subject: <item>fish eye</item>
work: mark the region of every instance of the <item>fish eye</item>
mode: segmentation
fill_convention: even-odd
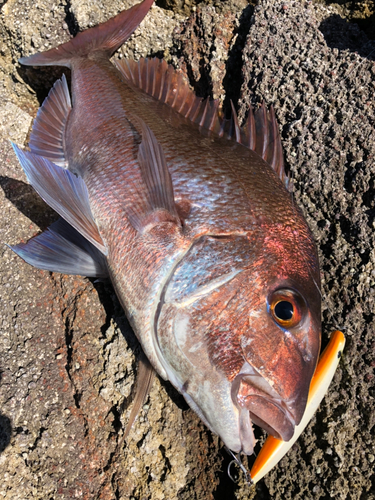
[[[285,289],[274,291],[269,299],[270,311],[275,322],[283,328],[292,328],[296,326],[300,323],[305,305],[301,296],[293,290]]]
[[[275,305],[274,309],[274,313],[277,318],[282,321],[290,321],[293,317],[294,312],[294,308],[292,303],[288,301],[282,300]]]

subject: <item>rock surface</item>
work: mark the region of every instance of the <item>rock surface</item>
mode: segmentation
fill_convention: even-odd
[[[239,116],[243,119],[249,106],[263,101],[274,105],[282,135],[286,162],[292,174],[296,201],[302,208],[319,245],[323,280],[323,345],[327,343],[331,331],[337,327],[345,330],[347,346],[330,391],[307,430],[286,457],[256,488],[249,488],[241,475],[237,487],[227,477],[226,468],[230,460],[219,439],[210,433],[171,386],[158,379],[124,447],[118,445],[131,408],[139,347],[109,284],[32,269],[3,245],[24,241],[48,226],[57,217],[28,186],[9,144],[9,138],[23,147],[37,110],[62,68],[24,69],[17,64],[18,57],[57,45],[77,32],[106,19],[136,1],[107,0],[103,1],[7,0],[1,10],[0,87],[0,208],[1,251],[0,270],[0,498],[11,499],[230,499],[306,499],[310,498],[375,499],[374,379],[375,357],[375,129],[375,46],[358,27],[339,17],[335,10],[309,2],[263,1],[255,9],[242,0],[233,0],[195,8],[192,1],[160,2],[125,46],[117,57],[163,56],[186,71],[196,92],[222,99],[225,108],[231,99],[238,104]]]

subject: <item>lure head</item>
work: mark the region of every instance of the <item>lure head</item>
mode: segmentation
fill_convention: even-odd
[[[286,252],[285,244],[279,244],[274,237],[255,242],[246,237],[216,238],[205,236],[198,241],[175,269],[164,293],[157,322],[157,337],[161,355],[168,377],[206,424],[234,451],[252,454],[255,442],[252,423],[257,424],[271,434],[286,441],[290,439],[305,410],[310,382],[316,366],[320,347],[320,300],[318,263],[314,244],[309,240],[302,252]]]

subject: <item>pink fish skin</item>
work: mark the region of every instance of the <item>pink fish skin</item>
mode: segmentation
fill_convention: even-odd
[[[117,294],[149,361],[160,376],[172,383],[212,431],[233,451],[252,454],[255,442],[252,421],[280,439],[289,440],[302,417],[320,348],[320,279],[318,258],[311,232],[276,171],[285,178],[275,118],[263,108],[248,122],[247,131],[239,128],[234,114],[232,139],[227,138],[226,122],[220,118],[216,103],[201,103],[190,91],[182,76],[160,61],[126,62],[115,67],[108,59],[140,23],[154,1],[146,0],[105,23],[79,34],[75,39],[57,48],[19,60],[23,65],[66,65],[72,70],[71,99],[65,79],[57,82],[39,112],[32,130],[29,153],[14,149],[33,187],[64,218],[29,243],[14,247],[14,251],[31,264],[44,269],[91,276],[109,275]]]

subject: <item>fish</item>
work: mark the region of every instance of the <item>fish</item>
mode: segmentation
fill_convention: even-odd
[[[254,423],[279,440],[290,441],[305,412],[310,385],[319,357],[321,338],[321,304],[319,263],[315,241],[302,213],[293,200],[283,162],[281,143],[273,107],[250,110],[246,124],[240,128],[233,105],[231,120],[224,117],[218,101],[201,100],[191,90],[183,74],[159,59],[122,60],[112,64],[108,58],[125,42],[150,10],[154,0],[145,0],[104,23],[78,34],[75,38],[55,48],[19,59],[21,64],[35,66],[65,66],[71,70],[71,90],[64,75],[57,81],[39,110],[31,132],[28,152],[12,145],[32,187],[62,218],[28,242],[11,247],[23,260],[40,269],[103,279],[109,278],[151,368],[145,368],[137,403],[139,407],[152,382],[153,369],[165,380],[169,380],[206,425],[235,453],[254,454]]]

